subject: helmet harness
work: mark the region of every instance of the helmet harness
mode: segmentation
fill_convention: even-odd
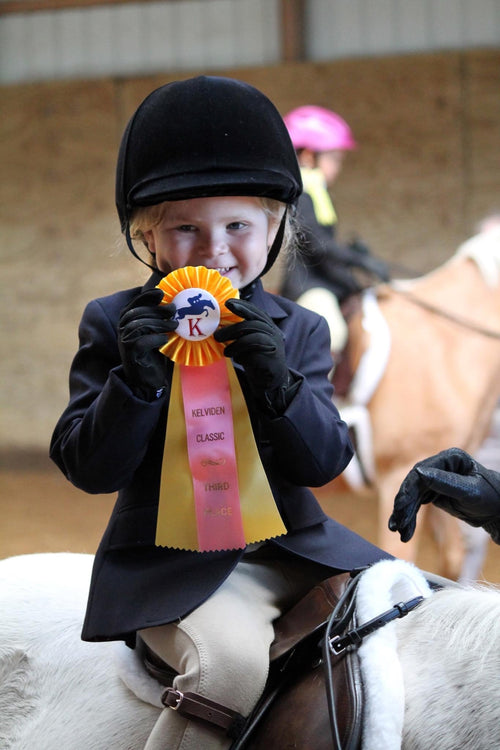
[[[136,252],[130,234],[130,220],[136,207],[158,204],[164,201],[219,196],[248,196],[273,198],[293,208],[302,190],[301,176],[294,147],[284,122],[274,104],[261,92],[250,85],[234,79],[212,76],[201,76],[169,83],[153,91],[140,105],[126,127],[119,150],[116,177],[116,205],[122,229],[131,253],[148,266]],[[266,273],[275,261],[283,241],[286,219],[285,211],[262,274]]]

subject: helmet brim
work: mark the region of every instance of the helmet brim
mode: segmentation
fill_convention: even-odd
[[[130,206],[146,206],[166,201],[188,200],[192,198],[218,196],[249,196],[273,198],[286,203],[295,203],[301,186],[293,179],[286,180],[282,174],[259,170],[242,172],[238,170],[232,171],[225,171],[218,170],[211,172],[186,173],[149,179],[136,185],[127,198]]]

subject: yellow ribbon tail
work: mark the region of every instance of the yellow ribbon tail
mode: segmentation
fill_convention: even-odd
[[[159,546],[196,551],[200,549],[198,538],[193,484],[187,448],[187,435],[184,415],[180,367],[174,366],[161,476],[159,503],[155,544]],[[240,507],[245,543],[258,542],[285,534],[287,530],[281,518],[257,449],[245,400],[232,364],[227,362],[233,418],[234,442],[237,467]]]

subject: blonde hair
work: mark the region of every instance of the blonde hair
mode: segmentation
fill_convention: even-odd
[[[170,202],[166,201],[146,207],[138,207],[133,213],[130,222],[130,236],[132,240],[140,242],[147,248],[148,246],[145,237],[146,232],[156,226],[162,221],[164,213]],[[256,196],[260,203],[263,210],[269,221],[279,226],[286,204],[278,200],[264,197]],[[281,249],[281,253],[288,254],[295,250],[297,242],[297,231],[295,221],[289,209],[287,217]]]

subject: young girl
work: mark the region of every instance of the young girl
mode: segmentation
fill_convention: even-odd
[[[148,741],[147,749],[223,749],[232,741],[219,727],[182,715],[181,696],[188,690],[248,717],[262,692],[267,678],[273,621],[317,582],[337,572],[371,563],[387,555],[326,516],[308,487],[325,485],[343,470],[352,456],[346,427],[332,403],[330,343],[327,323],[320,316],[264,291],[260,277],[271,267],[288,232],[289,219],[301,190],[301,178],[293,146],[277,109],[261,92],[242,82],[218,77],[199,77],[165,85],[149,95],[136,111],[124,133],[118,159],[116,199],[121,225],[133,254],[137,254],[132,237],[143,241],[151,257],[153,273],[145,285],[90,302],[85,311],[79,329],[80,345],[70,372],[70,402],[55,428],[50,455],[73,484],[90,493],[118,492],[118,499],[96,555],[82,637],[86,641],[124,640],[133,647],[138,636],[177,672],[173,705],[164,709]],[[281,531],[270,536],[267,525],[244,542],[195,549],[181,542],[184,501],[194,483],[183,460],[171,460],[166,432],[174,419],[177,364],[158,350],[175,340],[182,315],[157,286],[171,271],[208,269],[237,290],[224,307],[232,321],[218,328],[213,336],[237,377],[256,450],[238,455],[241,505],[258,511],[263,495],[254,477],[264,479]],[[166,502],[163,524],[173,543],[157,542],[162,503]],[[221,432],[206,432],[199,440],[214,439]],[[201,377],[205,367],[187,367]]]

